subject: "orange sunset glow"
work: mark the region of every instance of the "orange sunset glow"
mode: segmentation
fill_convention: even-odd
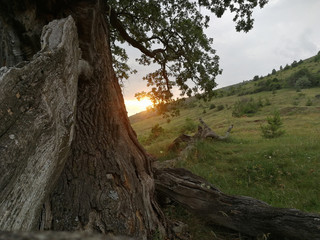
[[[147,108],[152,106],[152,103],[150,99],[146,98],[143,98],[139,100],[135,99],[129,100],[125,100],[125,102],[126,108],[128,112],[128,116],[129,116],[133,115],[139,112],[147,110]]]

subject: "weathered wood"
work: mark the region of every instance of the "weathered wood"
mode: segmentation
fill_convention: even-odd
[[[44,200],[52,190],[62,170],[70,152],[70,148],[73,137],[77,91],[78,69],[78,61],[80,57],[76,27],[73,19],[71,17],[58,21],[54,21],[45,27],[42,38],[42,50],[29,62],[21,62],[18,66],[10,68],[2,67],[0,75],[0,192],[0,230],[30,230],[37,226],[41,208]]]
[[[124,236],[115,236],[111,234],[106,235],[104,234],[93,234],[82,232],[55,232],[51,231],[37,232],[1,232],[0,230],[0,240],[134,240],[136,239]]]
[[[156,188],[158,193],[168,197],[181,204],[191,211],[203,217],[210,222],[253,236],[270,236],[276,239],[297,239],[302,240],[311,239],[315,240],[320,239],[320,214],[305,213],[295,209],[276,208],[272,207],[266,203],[249,197],[241,196],[232,196],[225,194],[203,179],[184,169],[162,169],[160,170],[155,170]]]
[[[225,135],[226,136],[221,136],[214,132],[202,119],[203,118],[199,118],[200,124],[198,128],[198,132],[192,137],[199,139],[211,138],[219,140],[223,140],[227,138],[228,138],[229,135],[233,127],[233,125],[230,126],[227,131]]]
[[[210,138],[218,140],[223,140],[229,137],[229,135],[233,127],[233,125],[230,126],[227,131],[225,135],[226,136],[221,136],[214,132],[202,119],[203,118],[199,118],[200,124],[198,127],[198,129],[197,133],[192,136],[186,135],[187,134],[182,134],[178,137],[169,145],[168,150],[178,150],[183,143],[192,144],[197,140],[202,139]]]
[[[181,160],[184,160],[188,155],[190,151],[190,150],[194,148],[194,143],[198,140],[209,138],[215,139],[218,140],[223,140],[229,137],[229,135],[233,127],[233,125],[230,126],[227,131],[225,136],[221,136],[217,134],[200,118],[199,117],[200,125],[199,124],[198,129],[197,133],[192,136],[184,134],[182,134],[178,137],[168,146],[168,150],[171,151],[179,151],[179,153],[177,157],[176,158],[164,161],[153,161],[152,165],[156,168],[169,168],[174,167],[177,162]]]

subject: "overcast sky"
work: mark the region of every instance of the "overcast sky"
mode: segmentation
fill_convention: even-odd
[[[320,0],[269,0],[269,3],[262,9],[257,8],[254,12],[254,28],[247,33],[240,32],[236,32],[235,25],[232,21],[233,16],[227,12],[221,19],[212,18],[210,28],[206,30],[207,35],[214,38],[213,48],[217,50],[217,53],[220,57],[220,66],[223,70],[222,75],[217,78],[218,88],[230,85],[247,80],[252,79],[256,75],[263,76],[271,72],[274,67],[277,71],[281,65],[284,66],[291,63],[295,60],[305,59],[314,55],[320,50]],[[146,89],[146,83],[141,79],[148,71],[147,67],[140,66],[133,60],[141,55],[139,52],[134,50],[129,50],[128,52],[132,59],[128,62],[132,67],[137,69],[139,73],[130,77],[129,81],[125,81],[124,96],[126,100],[133,99],[135,93]]]

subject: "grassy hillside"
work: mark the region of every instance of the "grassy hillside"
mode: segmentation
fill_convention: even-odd
[[[235,195],[245,195],[260,199],[276,207],[296,208],[304,211],[320,213],[320,190],[318,182],[320,178],[320,87],[316,87],[305,89],[285,87],[286,80],[300,69],[307,68],[314,74],[319,73],[319,61],[316,66],[314,59],[310,58],[297,66],[274,74],[261,79],[233,87],[233,94],[229,94],[231,87],[220,90],[223,94],[209,102],[205,102],[191,98],[184,102],[179,103],[180,116],[172,119],[168,122],[160,116],[149,113],[132,118],[132,125],[138,135],[139,140],[151,154],[163,160],[172,158],[176,153],[167,152],[168,145],[181,133],[191,134],[196,132],[199,116],[218,134],[223,135],[229,126],[233,124],[234,128],[229,139],[225,141],[213,141],[209,140],[198,142],[187,158],[177,163],[177,167],[184,167],[205,178],[224,192]],[[262,136],[261,125],[267,124],[266,118],[273,115],[274,111],[278,111],[283,122],[283,127],[285,134],[277,138],[268,139]],[[255,91],[260,81],[266,81],[275,77],[280,78],[281,89],[270,91]],[[242,113],[239,117],[235,117],[235,110],[247,103],[258,105],[257,112]],[[195,234],[195,239],[216,239],[207,233],[207,237]],[[240,95],[240,91],[251,90],[252,94]],[[152,128],[157,129],[158,134],[151,133]],[[157,124],[158,128],[153,128]]]

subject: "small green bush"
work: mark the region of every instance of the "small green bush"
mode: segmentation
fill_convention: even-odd
[[[151,141],[157,138],[162,134],[164,133],[164,130],[158,123],[152,127],[151,130],[150,134],[148,138],[149,141]]]
[[[211,104],[209,108],[211,110],[217,107],[216,106],[215,104]]]
[[[217,110],[220,111],[224,109],[224,105],[218,105]]]
[[[309,88],[313,85],[312,84],[308,77],[307,76],[303,76],[301,77],[296,81],[295,86],[295,87],[300,89]]]
[[[192,119],[188,118],[185,119],[185,124],[181,127],[180,131],[181,133],[194,132],[196,130],[197,126],[197,125]]]
[[[256,113],[261,107],[261,104],[259,100],[259,102],[255,102],[253,98],[248,99],[246,98],[245,98],[238,101],[234,104],[233,109],[232,116],[237,117],[241,117],[245,115],[252,114]]]
[[[271,105],[271,103],[269,99],[270,98],[265,98],[265,106],[267,106]]]
[[[257,103],[258,107],[263,107],[263,102],[261,97],[260,96]]]
[[[297,106],[298,106],[300,102],[299,101],[298,99],[294,99],[292,103],[292,105]]]
[[[268,117],[267,120],[268,125],[261,126],[262,136],[266,138],[273,138],[278,137],[284,134],[285,132],[284,130],[280,129],[282,127],[283,123],[280,117],[280,115],[278,111],[275,111],[274,115],[272,117]]]
[[[313,103],[311,99],[309,97],[306,103],[306,106],[312,106]]]

